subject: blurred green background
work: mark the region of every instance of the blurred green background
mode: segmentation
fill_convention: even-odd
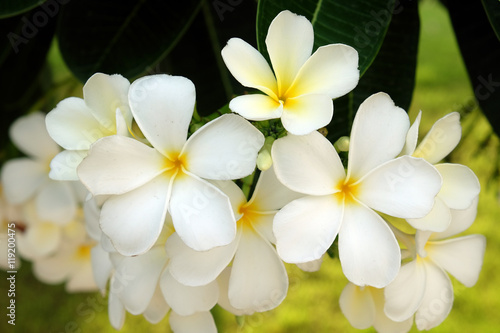
[[[454,279],[455,300],[453,309],[443,324],[431,331],[436,332],[500,332],[500,275],[500,234],[495,230],[500,217],[499,141],[477,106],[451,27],[447,13],[439,2],[429,0],[421,3],[421,41],[419,47],[416,86],[410,111],[412,122],[419,110],[423,111],[420,138],[426,133],[437,119],[452,111],[460,111],[462,115],[463,137],[462,141],[449,158],[450,162],[465,164],[473,170],[479,178],[482,187],[477,220],[465,234],[481,233],[487,237],[487,247],[482,271],[478,283],[472,288],[466,288]],[[289,293],[283,304],[273,311],[246,317],[238,323],[234,316],[218,308],[214,310],[219,332],[356,332],[342,315],[338,303],[339,295],[347,281],[342,274],[338,260],[326,258],[319,272],[306,273],[288,264],[290,283]],[[17,275],[16,300],[16,321],[15,332],[73,332],[114,332],[107,319],[107,300],[97,293],[89,294],[67,294],[62,285],[53,286],[40,283],[32,276],[30,263],[24,262]],[[75,81],[60,59],[56,44],[50,52],[51,69],[65,97],[81,95],[81,85]],[[155,325],[150,324],[142,317],[128,314],[122,332],[170,332],[167,318]],[[12,332],[13,327],[6,323],[4,315],[0,322],[0,332]],[[6,297],[1,296],[1,308],[5,309]],[[6,294],[4,287],[6,283],[2,281],[2,295]],[[371,327],[363,332],[375,332]],[[412,332],[418,331],[413,327]]]

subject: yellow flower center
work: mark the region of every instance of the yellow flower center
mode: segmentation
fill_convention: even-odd
[[[187,165],[187,157],[184,155],[180,155],[182,154],[174,153],[176,154],[171,154],[167,157],[165,159],[165,171],[168,175],[170,177],[183,174],[183,170],[185,170]]]
[[[92,246],[90,244],[86,244],[84,245],[80,245],[77,250],[75,256],[79,259],[90,259],[91,249]]]
[[[340,201],[344,201],[345,203],[349,202],[353,202],[355,201],[355,197],[359,194],[359,187],[355,180],[351,179],[346,179],[341,181],[337,184],[336,188],[340,191],[334,194]]]
[[[241,218],[239,219],[237,223],[243,227],[253,228],[252,223],[258,220],[259,213],[250,205],[247,203],[244,204],[239,206],[238,211],[239,214],[241,214]]]

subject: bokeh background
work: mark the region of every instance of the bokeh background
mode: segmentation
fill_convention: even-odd
[[[481,233],[487,237],[487,245],[483,268],[477,283],[473,288],[467,288],[452,278],[455,292],[454,307],[447,319],[432,332],[500,332],[500,233],[498,229],[500,214],[499,140],[476,104],[473,91],[455,39],[448,14],[440,2],[428,0],[420,4],[421,29],[415,90],[409,112],[412,122],[420,109],[423,113],[420,132],[422,138],[437,119],[452,111],[459,111],[462,117],[463,137],[461,142],[449,158],[450,162],[465,164],[473,170],[479,178],[482,189],[480,196],[477,220],[465,234]],[[267,332],[274,333],[297,332],[356,332],[342,315],[338,304],[339,296],[347,280],[342,274],[338,259],[326,258],[319,272],[307,273],[292,265],[288,265],[290,284],[288,296],[276,310],[238,319],[217,307],[213,312],[220,332]],[[108,322],[107,311],[107,299],[98,293],[66,294],[63,285],[47,285],[40,282],[33,276],[29,262],[23,262],[17,274],[16,289],[16,321],[15,332],[26,332],[74,333],[81,332],[115,332]],[[54,42],[49,52],[49,69],[57,86],[58,94],[51,97],[60,99],[70,96],[81,96],[81,85],[66,67]],[[128,314],[122,332],[170,332],[167,318],[155,325],[149,324],[143,317]],[[7,282],[2,278],[0,296],[0,308],[5,309]],[[12,332],[3,315],[0,321],[0,332]],[[362,332],[375,332],[370,328]],[[418,331],[413,327],[412,332]]]

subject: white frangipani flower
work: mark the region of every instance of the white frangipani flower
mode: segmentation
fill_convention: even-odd
[[[352,326],[357,329],[366,329],[372,326],[379,332],[388,333],[396,333],[407,332],[411,329],[413,322],[412,318],[399,322],[394,321],[387,317],[384,311],[384,289],[381,289],[368,286],[361,287],[349,282],[344,288],[339,298],[339,302],[341,310]]]
[[[189,332],[188,327],[198,327],[198,331],[215,332],[213,318],[208,311],[216,304],[219,293],[218,285],[215,281],[204,286],[192,287],[183,285],[174,279],[166,268],[169,259],[164,248],[165,239],[173,233],[172,222],[168,217],[161,237],[155,245],[145,253],[134,257],[125,257],[116,252],[110,253],[110,257],[114,268],[110,278],[109,299],[108,309],[110,322],[116,329],[120,329],[123,324],[126,311],[136,315],[142,314],[150,323],[157,323],[171,310],[170,319],[172,328],[177,332]],[[196,326],[203,324],[208,327]]]
[[[54,157],[51,164],[50,178],[60,180],[79,180],[76,170],[82,159],[86,156],[91,144],[102,137],[116,134],[127,135],[132,123],[132,116],[128,103],[128,91],[130,84],[128,80],[120,75],[109,75],[97,73],[88,79],[83,88],[83,99],[75,97],[70,97],[63,100],[51,111],[47,115],[46,119],[47,129],[50,135],[64,150]]]
[[[272,69],[262,55],[249,44],[238,38],[231,38],[222,51],[223,60],[234,77],[244,86],[257,89],[264,93],[239,96],[233,99],[229,105],[230,109],[248,119],[261,120],[280,118],[286,130],[293,134],[302,135],[330,124],[333,114],[333,105],[332,100],[349,92],[357,85],[359,79],[358,62],[358,52],[353,48],[343,44],[332,44],[320,47],[312,54],[314,39],[313,25],[304,17],[294,14],[289,11],[283,11],[271,22],[266,39],[266,45],[272,65]]]
[[[40,281],[50,284],[55,284],[65,282],[65,287],[68,292],[84,292],[97,290],[97,286],[93,277],[91,259],[91,248],[94,246],[95,242],[87,236],[83,221],[74,221],[65,226],[59,247],[50,255],[33,259],[33,271],[35,275]]]
[[[463,210],[469,207],[474,199],[479,195],[480,189],[479,181],[473,171],[469,168],[463,165],[450,163],[438,163],[445,157],[458,145],[461,137],[460,115],[455,111],[443,117],[436,122],[418,146],[417,147],[418,130],[421,117],[421,111],[410,129],[407,136],[407,141],[402,153],[412,156],[422,158],[433,164],[440,174],[443,180],[442,188],[436,197],[433,208],[429,214],[422,218],[418,219],[406,219],[415,228],[424,231],[428,231],[439,232],[444,230],[449,226],[451,219],[451,209]]]
[[[59,224],[65,224],[73,219],[77,210],[78,200],[74,187],[70,182],[55,181],[48,178],[50,161],[60,150],[59,146],[54,142],[48,134],[45,125],[45,115],[39,111],[19,118],[11,125],[9,133],[12,141],[27,157],[16,158],[7,161],[3,166],[1,176],[5,198],[11,204],[23,204],[34,198],[37,213],[41,219]]]
[[[225,180],[242,178],[252,173],[255,167],[257,154],[264,142],[264,136],[245,119],[236,115],[224,115],[208,123],[186,139],[195,103],[195,88],[191,81],[185,78],[166,75],[155,75],[138,79],[131,85],[129,93],[130,106],[135,120],[152,147],[131,138],[122,136],[111,136],[100,139],[92,147],[87,158],[79,165],[78,174],[82,182],[93,195],[112,195],[103,205],[100,217],[101,230],[110,238],[115,248],[124,255],[134,255],[145,253],[156,241],[161,231],[168,210],[172,217],[176,231],[186,244],[196,250],[205,250],[230,243],[234,238],[236,230],[235,220],[229,200],[225,194],[205,179]]]
[[[472,287],[477,282],[482,265],[487,241],[483,235],[469,235],[450,239],[446,239],[465,230],[474,222],[477,211],[477,198],[467,210],[451,210],[452,218],[451,223],[446,231],[435,233],[417,230],[413,241],[411,236],[398,232],[402,235],[401,239],[407,246],[413,260],[403,265],[396,279],[384,289],[386,301],[384,311],[389,318],[396,321],[403,321],[414,316],[416,325],[419,330],[428,330],[440,324],[448,315],[453,305],[453,287],[447,272],[467,287]]]
[[[395,158],[403,147],[409,126],[409,120],[405,111],[395,106],[389,95],[378,93],[368,98],[361,104],[354,120],[350,140],[347,174],[337,153],[331,143],[317,131],[305,136],[288,135],[275,141],[272,152],[276,175],[281,182],[293,190],[307,195],[288,204],[275,215],[274,228],[278,253],[284,261],[292,263],[308,262],[320,258],[332,244],[339,233],[339,254],[344,274],[352,282],[360,286],[368,285],[381,288],[393,280],[400,268],[400,249],[394,235],[384,220],[374,210],[396,217],[407,218],[425,216],[431,209],[436,195],[441,187],[441,178],[435,168],[422,159],[406,156]]]
[[[233,242],[225,246],[215,248],[208,251],[196,251],[183,244],[180,238],[174,233],[167,241],[166,249],[171,259],[168,267],[172,275],[183,284],[195,286],[204,285],[216,279],[232,260],[228,279],[227,298],[232,306],[246,314],[265,311],[272,309],[279,305],[285,297],[288,289],[288,279],[285,267],[272,244],[274,240],[272,229],[273,218],[277,211],[287,203],[301,196],[280,184],[272,168],[261,173],[252,198],[247,202],[242,190],[233,182],[221,182],[219,185],[231,200],[237,217],[237,234]]]

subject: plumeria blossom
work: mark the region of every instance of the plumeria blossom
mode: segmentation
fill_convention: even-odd
[[[76,213],[78,205],[78,198],[74,186],[71,182],[63,182],[51,180],[48,175],[50,170],[49,165],[53,157],[60,152],[60,148],[48,135],[45,124],[45,115],[39,111],[19,118],[11,125],[9,133],[11,139],[18,149],[28,156],[12,159],[6,162],[2,168],[1,179],[6,200],[11,204],[19,205],[34,199],[37,213],[41,219],[60,224],[65,224],[72,220]]]
[[[367,286],[361,287],[349,282],[344,288],[340,296],[339,301],[340,307],[342,312],[354,328],[361,329],[366,329],[372,326],[379,332],[388,333],[393,333],[408,332],[413,324],[413,319],[409,318],[403,321],[399,322],[394,321],[387,317],[384,311],[384,306],[385,302],[384,295],[384,289]]]
[[[270,24],[265,42],[272,66],[272,69],[262,55],[249,44],[238,38],[231,38],[221,52],[223,59],[231,74],[245,87],[257,89],[264,93],[239,96],[230,101],[229,107],[233,111],[250,120],[262,120],[280,118],[286,130],[295,135],[302,135],[330,124],[333,114],[333,105],[332,100],[349,92],[357,85],[359,79],[358,62],[358,52],[353,48],[343,44],[332,44],[320,47],[312,54],[314,39],[313,25],[304,17],[294,14],[289,11],[282,11]]]
[[[65,282],[65,287],[68,292],[79,292],[94,291],[98,289],[93,277],[90,252],[95,243],[87,234],[85,228],[83,221],[74,221],[65,226],[59,247],[52,254],[42,257],[37,257],[33,259],[33,271],[37,279],[45,283],[54,284]]]
[[[24,259],[32,261],[53,254],[60,247],[65,227],[72,228],[72,223],[71,221],[63,225],[44,220],[39,217],[33,200],[23,205],[22,209],[23,217],[23,231],[17,234],[17,249],[19,253]]]
[[[50,135],[64,150],[55,156],[51,163],[51,170],[49,175],[52,179],[63,180],[78,180],[77,167],[86,155],[92,143],[103,137],[116,134],[127,135],[132,124],[132,116],[128,103],[128,91],[130,84],[128,80],[120,75],[109,75],[97,73],[88,79],[83,88],[83,94],[84,98],[70,97],[63,100],[51,111],[47,115],[46,119],[47,129]]]
[[[418,130],[421,117],[421,111],[410,129],[407,136],[407,141],[402,153],[422,158],[433,164],[439,172],[443,180],[442,188],[436,197],[434,206],[430,213],[424,217],[419,219],[406,219],[415,229],[438,232],[444,230],[448,227],[451,220],[451,209],[462,210],[468,208],[479,194],[480,190],[479,180],[471,169],[463,165],[450,163],[438,163],[445,157],[456,147],[460,140],[461,136],[460,116],[458,112],[453,112],[445,116],[437,121],[417,147]]]
[[[354,120],[350,138],[347,174],[336,151],[330,142],[317,131],[304,136],[289,135],[275,141],[272,152],[276,175],[281,182],[293,190],[307,195],[288,204],[276,214],[273,228],[277,241],[277,249],[280,256],[285,262],[298,263],[320,259],[339,233],[339,256],[345,276],[352,282],[360,286],[368,285],[382,288],[394,279],[400,268],[400,249],[395,237],[387,224],[374,210],[400,218],[416,218],[425,216],[431,209],[436,195],[441,187],[441,177],[434,167],[422,159],[406,156],[395,158],[403,148],[409,125],[409,119],[405,111],[395,106],[389,96],[382,92],[369,97],[361,104]]]
[[[449,226],[445,231],[435,233],[417,230],[414,238],[410,235],[398,232],[399,239],[408,247],[407,252],[412,260],[401,267],[401,271],[393,282],[385,288],[386,301],[384,310],[388,317],[396,321],[403,321],[414,316],[416,325],[419,330],[428,330],[438,325],[448,316],[453,304],[453,287],[447,272],[467,287],[472,287],[477,282],[482,265],[487,241],[483,235],[470,235],[449,239],[449,237],[468,229],[475,219],[477,211],[477,198],[467,210],[451,210],[452,220]]]
[[[209,311],[217,301],[219,291],[216,282],[200,287],[191,287],[182,285],[173,278],[166,268],[169,259],[164,248],[165,240],[174,232],[171,219],[168,215],[167,219],[161,234],[155,245],[145,253],[134,257],[125,257],[115,251],[108,253],[101,247],[97,246],[92,249],[92,262],[94,269],[94,275],[100,289],[105,292],[108,279],[109,279],[109,289],[108,308],[110,324],[116,329],[121,329],[124,323],[126,311],[136,315],[142,314],[150,323],[158,323],[170,310],[170,325],[175,332],[216,332],[215,324],[212,316]],[[88,227],[93,231],[93,237],[99,239],[95,221],[90,219],[86,222],[92,224]]]
[[[113,195],[103,203],[100,219],[101,230],[111,239],[116,249],[124,255],[135,255],[146,252],[156,241],[161,231],[168,210],[172,217],[176,231],[186,244],[197,250],[205,250],[230,243],[234,238],[236,230],[235,220],[229,200],[225,194],[205,179],[223,180],[242,178],[252,173],[255,167],[257,154],[264,142],[264,136],[246,120],[236,115],[224,115],[203,126],[186,140],[187,134],[195,103],[195,88],[191,81],[183,77],[164,75],[153,75],[136,80],[131,86],[129,92],[129,104],[135,120],[152,147],[132,138],[117,135],[101,138],[91,148],[88,157],[83,160],[78,169],[80,179],[93,195]]]
[[[279,305],[286,295],[288,287],[288,278],[284,265],[278,256],[273,246],[274,238],[272,231],[272,224],[273,218],[277,211],[287,203],[301,195],[293,192],[280,184],[272,168],[261,173],[252,197],[248,202],[240,188],[233,182],[224,182],[219,185],[231,200],[237,217],[237,233],[234,241],[227,245],[202,252],[194,250],[185,245],[179,237],[175,234],[167,240],[166,247],[167,252],[171,258],[169,269],[172,275],[183,284],[195,286],[205,285],[216,279],[227,266],[232,262],[227,279],[227,295],[222,296],[238,311],[246,314],[265,311],[272,309]]]

